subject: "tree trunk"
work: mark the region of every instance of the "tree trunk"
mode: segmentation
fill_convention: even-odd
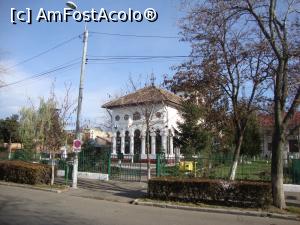
[[[235,148],[233,160],[229,175],[229,180],[235,180],[236,172],[237,168],[240,155],[240,152],[243,139],[243,135],[239,135],[239,138],[238,136]]]
[[[281,209],[287,208],[286,207],[286,206],[283,187],[283,153],[285,141],[284,134],[284,130],[280,124],[280,120],[275,119],[275,126],[272,143],[272,160],[271,173],[272,187],[273,205]]]
[[[149,145],[150,138],[149,129],[146,130],[148,130],[146,134],[147,138],[146,136],[146,143],[147,159],[147,180],[150,180],[151,178],[151,169],[150,162]]]

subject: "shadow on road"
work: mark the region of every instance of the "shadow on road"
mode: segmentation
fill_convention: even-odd
[[[125,202],[130,202],[137,198],[144,197],[147,192],[147,184],[144,182],[134,182],[112,181],[103,181],[84,179],[78,179],[78,190],[71,190],[71,194],[83,197],[89,197],[116,201]],[[66,184],[63,178],[57,177],[56,182],[58,184]],[[71,180],[68,183],[69,186],[72,186]]]

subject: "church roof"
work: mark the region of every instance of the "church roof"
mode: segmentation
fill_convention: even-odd
[[[109,108],[108,109],[126,106],[128,106],[140,104],[153,103],[157,103],[164,102],[174,106],[179,106],[181,103],[182,98],[168,91],[158,88],[154,86],[149,86],[138,90],[137,91],[121,97],[106,103],[101,107],[105,108]]]

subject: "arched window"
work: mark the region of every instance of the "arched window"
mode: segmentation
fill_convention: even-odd
[[[141,152],[141,134],[140,129],[139,131],[138,129],[134,131],[134,154],[140,154]]]
[[[157,118],[161,118],[162,117],[162,113],[160,112],[156,112],[156,114],[155,114]]]
[[[125,134],[125,154],[129,154],[130,152],[130,140],[129,131],[126,131]]]
[[[141,116],[139,112],[135,112],[133,115],[133,120],[140,120],[141,118]]]
[[[162,141],[160,131],[158,128],[156,131],[156,153],[161,153],[162,151]]]

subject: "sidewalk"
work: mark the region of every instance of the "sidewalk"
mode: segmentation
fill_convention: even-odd
[[[101,181],[86,179],[78,179],[78,189],[70,189],[68,193],[75,196],[85,197],[92,198],[101,199],[119,202],[132,202],[136,199],[141,198],[146,196],[147,192],[147,183],[145,182],[117,181],[113,180],[107,181]],[[288,206],[295,206],[300,207],[300,192],[285,192],[286,201]],[[60,184],[64,184],[64,179],[60,177],[56,178],[56,183]],[[69,185],[72,186],[72,181],[69,181]]]

